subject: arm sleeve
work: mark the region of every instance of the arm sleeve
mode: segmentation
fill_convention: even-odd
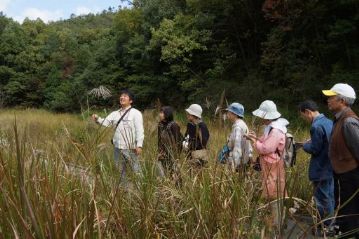
[[[185,138],[188,134],[189,136],[189,129],[190,125],[191,124],[187,123],[186,130],[184,136]]]
[[[160,150],[161,144],[161,129],[160,122],[157,127],[157,137],[158,145],[157,143],[158,146],[158,150]]]
[[[310,131],[311,135],[311,140],[303,145],[303,150],[308,153],[313,155],[317,155],[321,152],[324,142],[326,139],[325,133],[322,127],[312,127]]]
[[[350,151],[355,158],[359,161],[359,121],[353,118],[348,118],[344,123],[343,128],[345,141]]]
[[[201,128],[200,128],[202,136],[202,143],[203,147],[206,147],[209,139],[209,132],[207,126],[203,124]]]
[[[267,138],[260,140],[257,141],[255,146],[259,154],[265,155],[267,154],[274,153],[277,149],[279,145],[281,139],[281,135],[277,129],[273,129],[270,133]]]
[[[135,114],[134,119],[135,132],[136,138],[136,147],[143,147],[144,135],[143,118],[141,112],[136,112],[136,116]]]
[[[180,152],[182,147],[182,142],[183,138],[180,131],[180,126],[176,123],[174,123],[171,128],[171,133],[172,137],[171,138],[173,142],[172,143],[173,146],[176,151],[177,149],[177,152]]]
[[[173,124],[171,128],[171,132],[176,142],[176,143],[181,142],[182,138],[182,135],[181,134],[179,125],[175,123],[176,124]]]
[[[243,154],[242,149],[243,133],[240,129],[236,128],[234,132],[234,145],[233,149],[231,153],[232,153],[232,157],[237,163],[240,160]]]
[[[117,122],[115,122],[115,112],[113,112],[109,114],[106,118],[101,118],[100,116],[97,120],[97,124],[98,123],[103,126],[108,127],[115,125],[116,125]]]

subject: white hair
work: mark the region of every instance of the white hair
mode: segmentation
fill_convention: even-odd
[[[344,101],[348,106],[352,106],[354,104],[355,100],[355,98],[352,98],[341,95],[337,95],[337,98]]]

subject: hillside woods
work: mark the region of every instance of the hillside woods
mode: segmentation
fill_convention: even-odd
[[[21,25],[0,12],[0,104],[5,107],[36,107],[65,112],[77,112],[88,105],[113,106],[117,103],[117,94],[119,88],[130,88],[137,96],[137,106],[141,108],[152,106],[158,99],[164,104],[182,107],[194,101],[214,109],[224,88],[227,100],[242,102],[247,109],[252,109],[266,98],[274,100],[282,109],[294,106],[302,99],[309,98],[325,103],[319,91],[337,82],[346,82],[358,89],[359,63],[359,10],[359,1],[339,0],[293,0],[289,1],[267,0],[134,0],[131,9],[109,9],[95,15],[78,16],[72,15],[70,19],[46,24],[39,19],[34,21],[26,19]],[[113,97],[105,99],[88,96],[87,91],[102,85],[112,91]]]

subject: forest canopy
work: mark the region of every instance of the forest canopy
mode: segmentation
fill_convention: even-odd
[[[226,96],[229,101],[238,101],[251,108],[266,98],[276,101],[283,107],[295,105],[301,100],[309,98],[319,101],[323,101],[320,91],[338,82],[350,83],[359,93],[359,1],[354,0],[160,0],[133,0],[131,8],[109,9],[97,14],[78,16],[72,15],[70,19],[46,23],[39,19],[33,20],[25,19],[22,25],[0,12],[0,104],[4,107],[39,107],[61,112],[77,112],[88,103],[92,105],[116,105],[118,90],[129,87],[136,95],[136,105],[141,108],[151,107],[157,101],[179,107],[195,101],[201,104],[214,105],[218,103],[222,91],[226,89]],[[99,99],[89,95],[89,91],[100,86],[108,88],[115,97],[104,99]]]

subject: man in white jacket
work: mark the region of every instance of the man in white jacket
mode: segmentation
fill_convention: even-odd
[[[114,159],[116,164],[120,167],[121,173],[121,181],[125,180],[127,163],[135,173],[141,173],[141,168],[138,157],[142,151],[144,136],[143,120],[142,113],[138,110],[132,107],[134,97],[132,93],[127,90],[120,91],[120,97],[119,99],[121,107],[120,109],[112,112],[106,118],[102,118],[95,114],[91,115],[94,121],[99,124],[106,127],[116,127],[112,141],[114,146]]]

